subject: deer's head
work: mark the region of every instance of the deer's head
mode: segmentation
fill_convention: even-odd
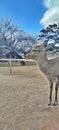
[[[38,45],[34,47],[33,47],[31,51],[25,56],[28,58],[30,58],[36,60],[39,56],[39,58],[44,54],[45,50],[43,46],[44,45]]]

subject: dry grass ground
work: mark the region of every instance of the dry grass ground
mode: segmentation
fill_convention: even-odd
[[[59,105],[57,106],[48,106],[49,92],[49,84],[47,79],[40,71],[36,65],[32,65],[32,66],[15,67],[11,68],[13,69],[13,74],[11,75],[9,75],[9,68],[5,67],[0,67],[0,130],[59,130]],[[54,93],[53,95],[53,100],[54,98]],[[59,99],[59,94],[58,97]]]

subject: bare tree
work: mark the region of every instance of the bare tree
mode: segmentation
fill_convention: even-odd
[[[5,18],[1,18],[0,21],[0,46],[1,44],[5,46],[4,47],[8,49],[10,52],[14,52],[16,48],[18,50],[20,51],[18,52],[23,52],[23,54],[28,47],[31,48],[35,43],[36,45],[36,41],[37,37],[35,36],[31,36],[33,35],[28,34],[23,30],[19,29],[19,27],[18,27],[11,22],[13,21],[9,18],[3,19]]]

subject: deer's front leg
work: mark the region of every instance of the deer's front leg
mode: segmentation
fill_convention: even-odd
[[[50,93],[49,100],[49,104],[47,105],[51,105],[52,101],[52,94],[53,86],[53,82],[51,78],[50,81]]]

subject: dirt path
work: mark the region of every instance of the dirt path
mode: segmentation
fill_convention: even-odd
[[[49,107],[47,104],[48,104],[49,94],[49,85],[47,80],[45,76],[40,72],[36,66],[24,66],[26,67],[21,67],[13,68],[13,75],[10,76],[9,74],[9,70],[10,69],[1,67],[0,70],[0,130],[59,130],[59,105],[57,106],[53,106],[53,105]],[[53,101],[54,99],[54,93],[53,95]],[[58,97],[59,99],[59,94]]]

